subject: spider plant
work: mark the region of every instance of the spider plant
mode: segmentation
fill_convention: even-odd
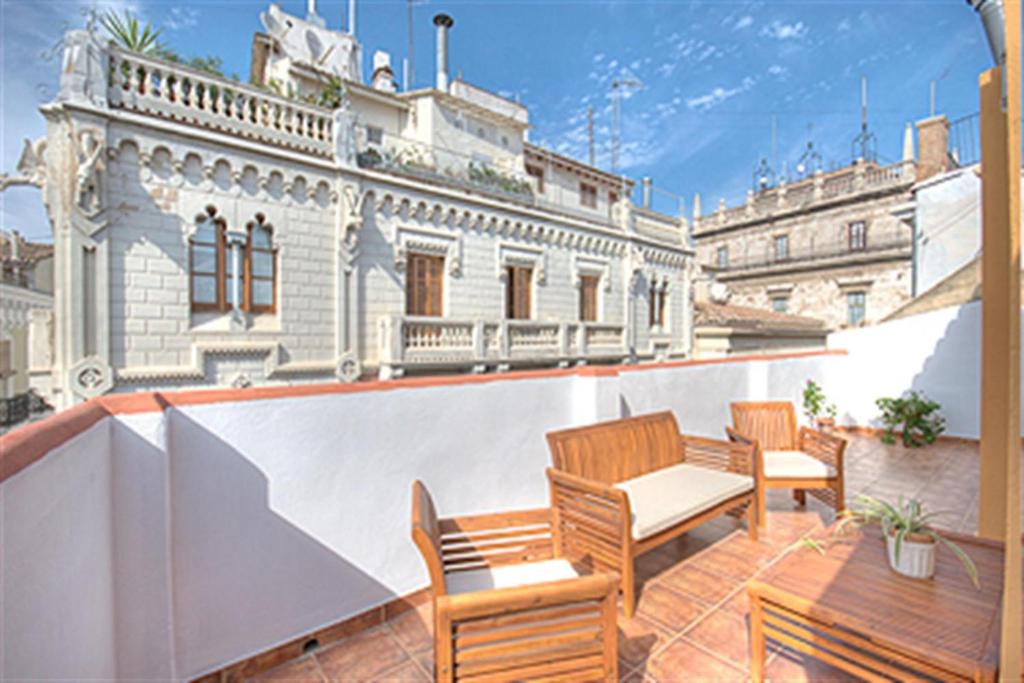
[[[144,54],[154,53],[160,49],[158,39],[160,31],[147,22],[143,23],[132,12],[125,10],[122,17],[113,10],[109,10],[100,18],[100,22],[114,41],[127,50]]]
[[[976,588],[980,588],[977,568],[969,556],[957,545],[930,526],[932,520],[943,513],[938,511],[926,512],[919,500],[914,499],[904,502],[902,495],[895,504],[866,495],[856,497],[849,509],[843,511],[842,516],[833,533],[840,534],[849,525],[861,526],[865,524],[878,523],[886,535],[893,537],[895,555],[898,560],[902,546],[908,540],[927,539],[934,543],[941,543],[954,553],[961,562]]]

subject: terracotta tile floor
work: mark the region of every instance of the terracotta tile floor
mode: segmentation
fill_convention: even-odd
[[[746,582],[780,558],[800,537],[833,521],[831,511],[809,496],[806,509],[797,507],[787,491],[771,491],[768,502],[769,520],[759,542],[749,541],[742,523],[727,517],[716,519],[638,559],[641,593],[635,618],[618,617],[620,677],[630,681],[743,681],[749,678]],[[848,499],[862,493],[920,498],[933,509],[949,510],[944,527],[970,533],[975,532],[978,489],[978,446],[946,443],[918,451],[886,446],[871,438],[850,436],[846,466]],[[307,655],[267,673],[261,681],[430,681],[432,662],[430,605],[402,614],[383,625]],[[767,674],[771,681],[837,681],[856,680],[832,668],[788,650],[770,646]]]

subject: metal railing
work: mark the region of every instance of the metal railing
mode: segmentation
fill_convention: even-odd
[[[980,113],[974,113],[951,121],[949,126],[948,141],[948,151],[950,159],[959,167],[974,165],[980,161]]]
[[[398,377],[410,368],[471,368],[482,371],[489,367],[504,369],[514,364],[563,364],[591,360],[618,360],[628,355],[624,326],[620,324],[589,322],[547,322],[527,320],[460,320],[436,317],[392,315],[380,319],[379,358],[382,378]]]
[[[885,252],[898,252],[904,250],[909,256],[912,245],[911,240],[901,239],[874,243],[870,242],[862,249],[851,249],[847,242],[839,243],[834,242],[797,249],[791,249],[785,257],[777,257],[771,250],[767,253],[736,255],[730,254],[726,267],[717,267],[724,274],[759,268],[782,268],[793,265],[829,259],[846,258],[852,259],[869,255],[877,256]],[[770,244],[768,250],[773,248]]]

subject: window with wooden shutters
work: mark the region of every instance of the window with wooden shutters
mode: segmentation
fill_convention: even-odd
[[[190,289],[191,309],[197,311],[210,311],[225,310],[227,306],[227,277],[228,265],[226,261],[226,224],[222,217],[217,216],[217,208],[209,206],[204,214],[197,215],[195,231],[189,241]]]
[[[537,187],[538,194],[543,194],[545,190],[544,185],[544,172],[542,168],[531,165],[526,165],[526,173],[535,179]]]
[[[583,322],[596,322],[598,318],[597,314],[599,277],[595,276],[587,276],[585,275],[580,277],[579,319]]]
[[[254,220],[249,222],[247,226],[248,233],[244,263],[245,292],[243,304],[244,309],[255,313],[266,312],[274,312],[276,305],[276,250],[273,246],[273,227],[267,223],[263,214],[257,213]]]
[[[511,266],[507,269],[507,283],[506,318],[511,319],[529,319],[531,311],[532,268]]]
[[[581,205],[590,208],[597,208],[597,187],[586,183],[580,183],[580,201]]]
[[[857,221],[848,224],[848,242],[850,251],[861,251],[866,249],[866,223],[863,221]]]
[[[422,254],[409,254],[407,262],[406,278],[406,313],[411,315],[439,317],[443,315],[443,291],[444,257]]]

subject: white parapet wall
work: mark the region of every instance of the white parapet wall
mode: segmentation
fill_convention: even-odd
[[[911,354],[927,359],[923,332],[903,343],[885,343],[865,330],[848,337],[852,350],[617,367],[418,379],[359,384],[135,394],[101,398],[0,438],[0,489],[3,577],[0,679],[184,679],[213,671],[425,587],[428,574],[409,537],[410,482],[423,479],[443,516],[545,506],[548,494],[544,471],[550,460],[543,435],[554,429],[661,410],[673,410],[683,432],[721,438],[732,400],[788,399],[798,402],[804,381],[815,378],[841,403],[842,414],[867,422],[873,417],[868,404],[879,391],[895,391],[913,385]],[[957,402],[939,389],[955,390],[959,375],[925,384],[944,404],[953,424],[965,434],[976,390]],[[936,334],[958,318],[938,317],[927,327]],[[97,417],[82,428],[82,414],[91,410]],[[883,352],[892,355],[891,366],[878,364]]]
[[[915,390],[940,403],[948,435],[977,439],[980,432],[981,303],[973,302],[962,306],[951,307],[868,327],[834,333],[829,338],[828,347],[848,351],[848,360],[824,386],[827,393],[838,399],[840,424],[880,426],[875,399],[882,397],[900,395],[909,390]]]

